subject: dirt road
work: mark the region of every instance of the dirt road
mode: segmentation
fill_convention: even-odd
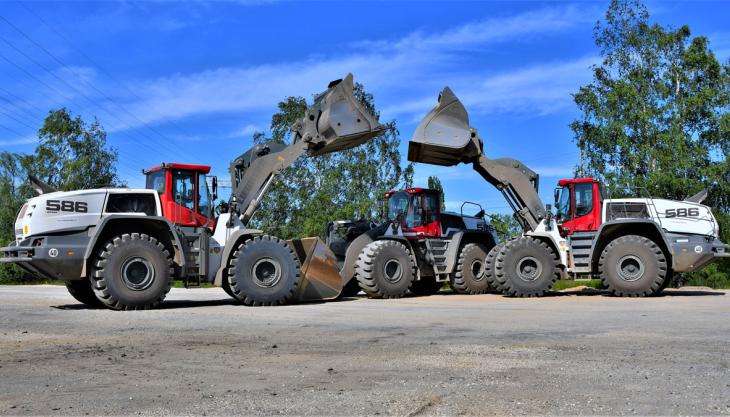
[[[645,299],[626,299],[603,296],[572,295],[523,300],[491,295],[476,296],[444,295],[388,301],[361,298],[335,302],[267,308],[249,308],[233,304],[220,289],[173,290],[162,309],[143,312],[122,312],[88,309],[76,303],[62,287],[38,286],[0,287],[0,413],[7,415],[184,414],[346,415],[561,414],[730,414],[730,294],[705,291],[676,291],[667,296]]]

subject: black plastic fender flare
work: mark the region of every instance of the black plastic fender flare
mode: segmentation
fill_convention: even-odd
[[[591,269],[596,264],[604,248],[609,241],[606,236],[611,230],[624,229],[633,225],[640,225],[643,227],[649,227],[654,229],[661,238],[661,242],[656,242],[665,252],[671,259],[672,269],[675,269],[675,258],[672,246],[667,239],[666,234],[655,221],[648,219],[621,219],[603,223],[596,233],[596,238],[593,242],[591,248]],[[632,234],[645,235],[629,231],[629,233],[621,233],[618,235]],[[602,249],[599,251],[595,250],[598,248]],[[644,236],[650,239],[652,237]]]
[[[242,240],[253,238],[255,236],[264,235],[263,231],[256,229],[239,229],[232,233],[225,242],[223,242],[224,247],[220,264],[216,273],[213,284],[218,287],[222,286],[223,280],[223,273],[228,265],[232,252]]]
[[[182,252],[182,245],[172,223],[167,218],[160,216],[146,216],[118,214],[114,214],[105,217],[97,224],[96,229],[85,251],[81,273],[81,277],[87,277],[87,267],[89,259],[93,256],[93,251],[96,246],[98,240],[109,223],[113,221],[124,220],[133,220],[140,223],[149,223],[163,226],[164,229],[169,232],[173,245],[173,262],[178,265],[181,269],[185,269],[185,257]]]

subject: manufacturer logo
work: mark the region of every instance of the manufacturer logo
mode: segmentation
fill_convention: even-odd
[[[59,253],[57,248],[52,248],[48,250],[48,255],[53,258],[57,257]]]
[[[695,253],[702,253],[703,249],[703,247],[699,245],[696,245],[694,249]]]

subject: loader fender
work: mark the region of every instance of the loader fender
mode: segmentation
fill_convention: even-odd
[[[107,239],[122,233],[129,233],[133,232],[144,233],[154,237],[162,242],[173,255],[173,263],[183,271],[185,267],[185,257],[182,251],[183,247],[175,230],[172,223],[164,217],[160,216],[146,216],[137,214],[133,215],[121,214],[113,214],[105,217],[101,219],[86,249],[81,273],[81,277],[86,277],[88,273],[90,262],[99,245],[104,243]]]
[[[227,267],[232,253],[240,243],[255,236],[264,235],[263,231],[256,229],[240,229],[233,232],[226,240],[221,258],[221,262],[215,276],[214,283],[215,286],[221,287],[224,279],[223,274]]]
[[[487,249],[488,251],[497,244],[490,232],[466,231],[460,231],[453,234],[449,240],[449,245],[446,252],[446,270],[442,273],[449,274],[453,272],[463,245],[470,243],[483,244]]]
[[[346,250],[345,257],[340,273],[343,282],[343,286],[347,285],[354,277],[355,273],[355,267],[358,257],[364,248],[366,246],[383,234],[384,230],[389,226],[387,222],[360,235],[351,242]]]
[[[664,251],[665,255],[671,258],[672,269],[675,270],[675,258],[672,247],[668,240],[666,235],[662,230],[657,223],[650,219],[621,219],[603,223],[599,229],[591,247],[591,268],[594,273],[598,273],[598,261],[606,245],[617,238],[626,235],[637,235],[645,237],[655,242]]]

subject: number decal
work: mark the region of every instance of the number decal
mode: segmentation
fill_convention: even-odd
[[[56,213],[60,211],[65,212],[69,212],[88,213],[88,204],[85,202],[76,202],[68,200],[47,200],[46,205],[46,211],[52,213]]]
[[[684,217],[699,217],[700,213],[699,208],[679,208],[677,209],[667,209],[665,212],[665,218]]]
[[[59,200],[47,200],[46,209],[46,211],[51,212],[55,212],[59,211],[61,206]]]

